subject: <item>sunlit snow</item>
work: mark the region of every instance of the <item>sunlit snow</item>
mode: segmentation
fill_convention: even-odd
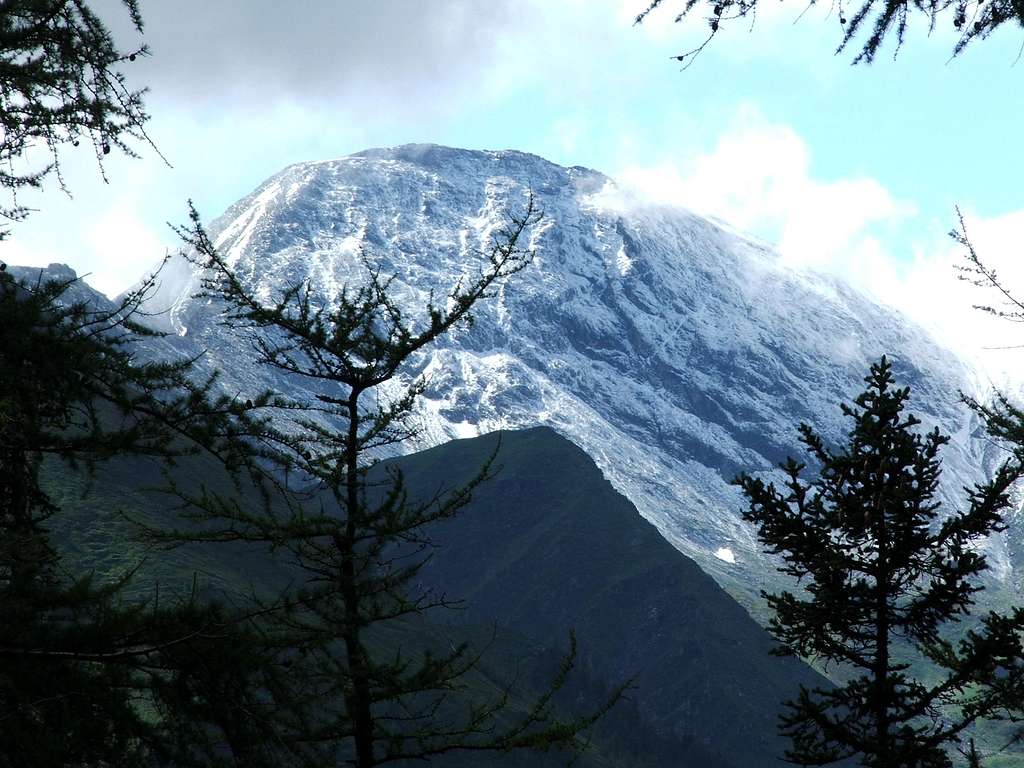
[[[735,564],[736,560],[734,553],[729,547],[721,547],[716,550],[714,554],[718,559],[731,564]]]
[[[624,277],[627,276],[633,264],[632,260],[630,259],[625,250],[625,245],[619,247],[619,249],[616,255],[616,261],[620,276]]]

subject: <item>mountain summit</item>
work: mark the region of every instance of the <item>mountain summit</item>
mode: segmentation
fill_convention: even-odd
[[[803,420],[837,443],[846,430],[838,405],[859,390],[870,363],[885,353],[894,358],[897,381],[912,386],[912,411],[955,437],[944,453],[945,485],[953,500],[961,498],[961,487],[979,480],[992,459],[978,423],[958,401],[958,390],[972,388],[969,369],[898,312],[877,304],[833,277],[790,269],[770,248],[680,208],[646,204],[623,193],[609,177],[582,167],[566,168],[518,151],[466,151],[427,144],[364,151],[341,159],[292,165],[269,179],[210,225],[211,234],[242,277],[269,300],[288,285],[307,280],[326,304],[373,269],[394,277],[392,293],[413,314],[478,265],[478,254],[508,211],[520,209],[531,191],[546,215],[529,236],[537,258],[476,310],[474,327],[460,329],[420,356],[414,374],[424,374],[430,385],[421,407],[422,447],[503,427],[551,426],[587,451],[609,479],[670,542],[693,558],[750,607],[774,568],[740,517],[743,501],[729,482],[737,472],[769,472],[788,455],[800,456],[796,427]],[[214,306],[193,297],[199,283],[191,264],[177,256],[151,305],[183,351],[205,350],[205,364],[223,370],[225,386],[243,392],[280,384],[249,363],[248,348],[217,323]],[[997,577],[1009,584],[1013,574],[1013,550],[1002,540],[990,543]]]

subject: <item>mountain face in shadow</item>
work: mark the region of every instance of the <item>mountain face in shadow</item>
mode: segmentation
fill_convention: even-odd
[[[630,696],[644,722],[665,737],[692,739],[741,768],[771,767],[785,745],[776,733],[781,701],[795,694],[798,684],[823,685],[825,681],[800,661],[770,655],[774,640],[695,563],[672,547],[608,481],[582,449],[544,427],[459,440],[382,465],[400,468],[413,496],[426,496],[470,479],[497,447],[496,474],[474,491],[471,504],[457,517],[430,530],[438,548],[420,574],[420,585],[464,602],[464,608],[446,617],[450,623],[472,625],[494,622],[499,628],[554,645],[563,644],[570,630],[577,634],[585,673],[610,685],[628,679],[634,682]]]
[[[553,677],[575,631],[579,649],[578,669],[556,702],[564,717],[594,711],[620,683],[633,681],[626,700],[615,706],[593,729],[592,748],[575,763],[583,768],[776,768],[785,743],[775,733],[780,702],[794,693],[799,682],[812,687],[826,682],[798,660],[770,656],[773,641],[748,614],[691,560],[676,550],[612,487],[586,453],[547,427],[459,440],[379,464],[375,475],[399,468],[413,497],[427,496],[465,482],[498,449],[495,475],[474,490],[472,501],[456,518],[436,524],[428,532],[436,544],[415,585],[460,602],[458,610],[432,610],[417,620],[394,625],[375,646],[382,654],[401,646],[407,652],[433,644],[467,642],[484,651],[482,666],[467,680],[470,690],[512,685],[522,703],[541,693]],[[91,480],[59,466],[49,467],[48,480],[62,509],[54,536],[72,572],[93,572],[98,579],[114,580],[137,568],[126,595],[150,598],[156,581],[169,600],[178,590],[188,594],[196,577],[204,594],[236,601],[253,591],[271,596],[297,576],[262,546],[194,545],[166,552],[148,551],[137,542],[123,512],[149,525],[175,525],[166,496],[145,490],[164,483],[159,465],[141,458],[107,462]],[[545,768],[566,765],[566,754],[521,752],[508,755],[452,755],[439,764],[458,767]],[[217,465],[198,456],[182,460],[174,475],[182,481],[231,493],[233,488]]]

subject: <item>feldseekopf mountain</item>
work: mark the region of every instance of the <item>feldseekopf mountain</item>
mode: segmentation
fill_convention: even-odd
[[[210,224],[211,235],[245,282],[269,301],[295,282],[308,281],[323,302],[333,302],[345,285],[365,281],[369,267],[394,278],[391,291],[412,315],[480,265],[480,254],[509,211],[520,210],[531,191],[545,216],[528,236],[535,260],[475,310],[473,327],[459,329],[420,355],[409,375],[427,375],[430,384],[418,414],[423,431],[415,450],[504,427],[550,426],[584,448],[608,478],[666,538],[756,612],[758,591],[775,579],[773,562],[759,551],[753,530],[740,520],[743,500],[729,481],[740,471],[770,473],[787,455],[802,456],[796,426],[805,421],[837,444],[848,429],[838,406],[860,391],[870,364],[885,353],[894,359],[898,382],[912,386],[912,411],[954,437],[943,453],[946,506],[963,499],[962,487],[981,480],[999,458],[975,417],[959,402],[958,391],[977,391],[972,370],[897,311],[876,303],[834,277],[792,269],[767,245],[680,208],[648,204],[620,190],[612,179],[584,167],[563,167],[519,151],[467,151],[428,144],[364,151],[335,160],[294,164],[272,177]],[[166,342],[188,354],[204,351],[203,365],[222,370],[224,386],[236,393],[296,386],[252,365],[249,344],[218,322],[216,304],[195,297],[199,277],[186,259],[174,258],[149,306],[171,336]],[[994,581],[1012,587],[1017,561],[1012,535],[989,542]]]

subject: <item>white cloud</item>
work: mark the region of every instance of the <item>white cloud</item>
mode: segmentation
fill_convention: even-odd
[[[0,258],[18,265],[67,261],[105,291],[116,292],[134,282],[174,239],[163,222],[183,220],[186,199],[193,198],[208,221],[287,163],[334,157],[371,146],[417,141],[534,151],[562,163],[591,166],[644,190],[646,196],[709,213],[777,244],[791,263],[834,272],[934,326],[961,349],[978,344],[984,319],[968,306],[980,300],[952,277],[953,245],[940,236],[952,222],[925,221],[873,177],[829,178],[814,162],[838,157],[835,141],[810,147],[794,129],[770,122],[751,107],[741,109],[716,139],[721,117],[738,93],[775,104],[780,94],[807,91],[806,75],[825,82],[849,71],[848,57],[829,58],[833,31],[823,5],[793,26],[797,10],[788,3],[766,4],[751,35],[745,23],[732,24],[705,52],[705,63],[683,76],[668,58],[707,36],[699,17],[673,23],[682,0],[668,0],[638,28],[631,21],[648,0],[568,0],[561,2],[496,0],[493,7],[457,0],[439,9],[409,0],[392,3],[385,12],[319,0],[291,15],[270,1],[171,4],[145,0],[143,10],[154,57],[134,62],[130,82],[153,85],[151,134],[175,167],[167,168],[145,147],[142,163],[111,156],[107,168],[112,185],[103,184],[87,153],[64,166],[73,201],[54,188],[24,201],[39,210],[0,244]],[[976,236],[996,233],[986,252],[1015,255],[1010,218],[979,221]],[[793,75],[748,92],[740,87],[754,58]],[[849,89],[822,88],[799,106],[816,110],[845,107]],[[909,223],[918,232],[939,233],[910,250]],[[103,0],[97,8],[124,21],[118,0]],[[1002,324],[993,337],[1010,344],[1017,329]],[[858,70],[858,78],[891,77],[885,70]],[[666,146],[696,148],[690,153],[656,154]],[[896,89],[903,95],[923,80],[907,80]],[[949,184],[963,184],[953,170]]]
[[[552,131],[554,139],[564,152],[570,154],[576,151],[578,145],[581,138],[585,132],[585,124],[583,120],[579,118],[561,118],[554,123],[552,127]]]
[[[0,261],[10,265],[33,267],[44,267],[51,263],[61,262],[62,260],[53,250],[31,247],[11,239],[0,241]]]
[[[41,238],[11,239],[0,242],[0,260],[12,265],[28,267],[44,267],[56,263],[69,265],[88,285],[112,298],[126,289],[140,278],[147,267],[159,260],[166,248],[153,233],[144,227],[127,207],[115,207],[94,224],[72,234],[81,237],[75,249],[59,246],[69,241],[65,238],[48,241]]]
[[[146,31],[140,40],[119,0],[95,0],[94,6],[125,47],[147,42],[153,57],[137,59],[127,71],[133,81],[150,85],[155,93],[174,99],[190,110],[200,105],[216,110],[288,100],[316,107],[326,101],[358,99],[365,108],[415,114],[444,103],[464,87],[474,87],[493,62],[496,41],[522,12],[512,0],[489,0],[485,5],[466,0],[426,3],[415,0],[391,0],[385,3],[359,3],[316,0],[295,4],[266,0],[179,0],[174,3],[146,0],[141,5]]]
[[[683,206],[700,214],[711,216],[776,245],[784,260],[796,267],[825,271],[841,277],[872,297],[898,309],[928,329],[941,342],[978,367],[982,383],[1004,387],[1024,383],[1024,347],[1024,325],[994,318],[973,308],[977,304],[997,304],[999,297],[958,280],[955,266],[964,264],[963,250],[944,234],[955,221],[923,221],[909,202],[898,200],[884,185],[870,177],[823,179],[814,174],[813,159],[805,141],[789,127],[769,122],[754,109],[745,106],[708,153],[669,157],[655,165],[625,167],[615,174],[632,195],[655,202]],[[967,227],[980,255],[1024,302],[1024,262],[1020,252],[1024,237],[1024,210],[996,217],[967,216]],[[915,235],[907,239],[907,224],[912,224]]]
[[[1005,307],[1005,300],[993,290],[976,287],[958,278],[957,266],[965,266],[964,249],[948,238],[935,238],[915,245],[913,259],[907,264],[893,264],[895,274],[887,280],[877,279],[873,287],[875,294],[888,303],[901,308],[965,358],[976,363],[982,377],[981,386],[990,384],[1000,388],[1021,386],[1024,382],[1024,324],[997,318],[976,309],[974,305],[989,305],[1000,309]],[[1021,258],[1021,244],[1024,240],[1024,209],[995,217],[967,216],[966,222],[971,239],[986,266],[995,269],[1000,279],[1014,296],[1024,301],[1024,262]],[[933,231],[941,230],[937,223]]]
[[[680,158],[669,158],[656,166],[623,168],[616,176],[643,196],[660,202],[681,205],[703,215],[711,215],[777,244],[782,256],[792,264],[825,269],[841,273],[857,282],[860,263],[879,247],[873,229],[914,214],[914,206],[895,199],[883,185],[869,177],[825,181],[812,176],[810,151],[805,141],[790,128],[766,121],[754,107],[743,107],[709,153]]]
[[[93,287],[109,296],[116,295],[138,280],[147,268],[159,260],[170,246],[142,223],[132,205],[125,201],[118,201],[86,230],[85,238],[95,255],[92,270],[85,280]]]

